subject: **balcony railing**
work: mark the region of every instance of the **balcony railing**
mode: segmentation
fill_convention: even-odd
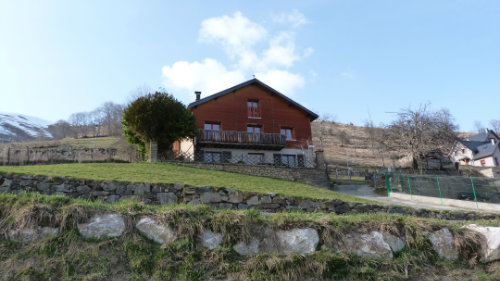
[[[258,147],[283,148],[286,144],[286,136],[280,134],[274,133],[254,133],[235,131],[222,131],[204,130],[200,130],[197,139],[197,143],[202,144],[210,144],[224,146],[235,146]]]

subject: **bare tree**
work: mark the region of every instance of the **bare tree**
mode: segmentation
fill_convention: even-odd
[[[428,110],[428,105],[421,105],[418,109],[414,110],[410,108],[404,109],[398,113],[398,119],[394,121],[388,126],[384,136],[383,141],[387,149],[392,151],[396,150],[407,154],[411,157],[413,169],[418,169],[418,162],[427,151],[435,151],[444,154],[448,153],[456,139],[455,131],[457,127],[453,122],[453,119],[448,110],[444,109],[434,112]]]
[[[348,134],[343,130],[342,130],[336,135],[341,143],[341,147],[343,147],[351,143]]]
[[[480,132],[479,133],[484,131],[486,127],[483,125],[481,121],[476,120],[474,123],[474,130],[476,130],[476,132]]]
[[[490,121],[490,125],[492,129],[495,133],[500,134],[500,120],[493,119]]]

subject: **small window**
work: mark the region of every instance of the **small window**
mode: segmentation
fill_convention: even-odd
[[[248,100],[247,103],[247,109],[249,118],[256,118],[260,117],[260,111],[259,104],[258,100]]]
[[[281,135],[282,135],[286,136],[286,140],[293,140],[293,129],[291,128],[281,128]]]
[[[205,151],[204,154],[204,162],[211,162],[220,163],[221,161],[221,153],[219,152],[209,152]]]
[[[480,160],[480,163],[483,167],[486,163],[485,159],[481,159],[483,160]]]
[[[263,163],[264,159],[264,154],[262,153],[248,153],[248,160],[250,164],[255,165],[262,163]]]
[[[282,154],[281,157],[281,163],[284,165],[291,167],[293,167],[297,166],[296,157],[295,155],[290,155]]]
[[[220,123],[205,123],[204,128],[205,130],[218,131],[220,130]]]

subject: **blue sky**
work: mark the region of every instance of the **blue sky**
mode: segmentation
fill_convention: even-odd
[[[432,109],[448,108],[463,131],[472,131],[476,120],[487,125],[491,119],[500,119],[500,0],[436,0],[403,1],[399,0],[265,1],[104,1],[91,0],[58,1],[0,0],[0,111],[27,114],[54,121],[68,118],[71,113],[92,110],[106,101],[126,103],[138,89],[163,87],[186,104],[194,99],[193,90],[201,90],[204,96],[256,77],[319,114],[330,113],[340,122],[362,125],[370,117],[377,124],[390,122],[395,114],[388,113],[430,102]]]

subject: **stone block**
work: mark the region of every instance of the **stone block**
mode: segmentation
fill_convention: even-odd
[[[221,196],[216,192],[203,192],[200,197],[200,201],[203,203],[217,203],[221,202]]]
[[[122,215],[110,213],[112,214],[97,215],[91,218],[88,223],[78,224],[78,229],[80,233],[84,238],[91,239],[100,239],[118,237],[122,235],[125,229],[125,223]]]
[[[163,193],[157,193],[156,197],[157,197],[158,202],[161,204],[176,204],[178,199],[176,195],[175,194],[171,192],[165,193],[161,192]]]
[[[177,237],[176,233],[168,226],[158,222],[153,219],[149,217],[143,217],[137,222],[136,227],[139,231],[143,235],[159,244],[167,244],[174,241]]]
[[[201,235],[200,238],[202,246],[208,248],[212,250],[220,247],[220,246],[222,242],[222,234],[212,232],[211,230],[204,230]]]
[[[453,235],[451,233],[448,228],[442,228],[440,231],[436,231],[429,235],[429,239],[434,249],[438,254],[442,258],[450,260],[454,260],[458,259],[458,250],[454,243]]]

